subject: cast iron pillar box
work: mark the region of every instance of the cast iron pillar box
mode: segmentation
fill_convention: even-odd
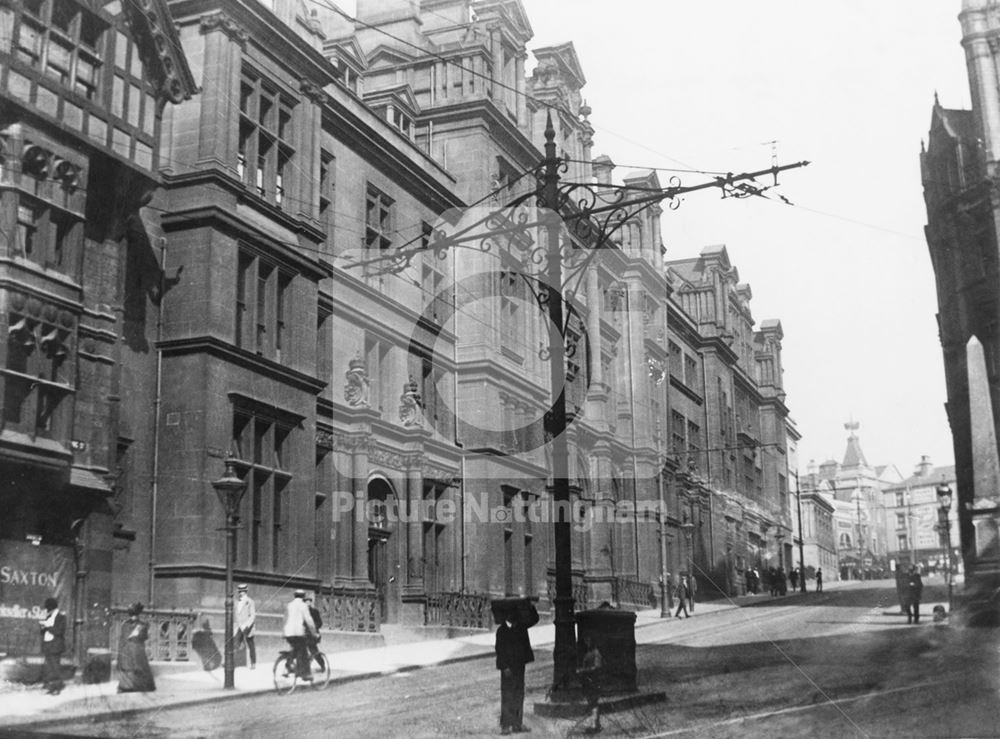
[[[635,632],[636,612],[616,609],[606,604],[594,609],[576,612],[576,616],[579,644],[588,639],[600,651],[603,663],[602,690],[606,692],[638,691],[635,653],[636,649]]]

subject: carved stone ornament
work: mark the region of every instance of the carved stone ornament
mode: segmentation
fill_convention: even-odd
[[[335,449],[335,436],[333,432],[321,430],[316,430],[316,446],[331,451]]]
[[[357,354],[349,363],[349,367],[345,374],[346,382],[344,389],[344,399],[351,407],[360,408],[365,408],[369,407],[370,384],[365,363]]]
[[[248,39],[248,35],[245,30],[224,12],[216,12],[216,13],[205,15],[200,18],[200,29],[202,33],[206,33],[216,30],[220,30],[243,47]]]
[[[390,468],[396,470],[405,470],[407,465],[406,457],[401,453],[384,447],[373,442],[369,442],[368,451],[369,465]]]
[[[400,398],[399,418],[404,427],[413,428],[422,426],[422,406],[421,397],[418,391],[418,386],[411,375],[409,381],[403,385],[403,392]]]
[[[662,362],[652,357],[647,357],[648,373],[650,378],[656,386],[660,386],[663,382],[666,376],[666,372]]]
[[[300,83],[300,91],[307,99],[316,104],[322,104],[325,98],[325,93],[321,87],[308,80],[302,80]]]

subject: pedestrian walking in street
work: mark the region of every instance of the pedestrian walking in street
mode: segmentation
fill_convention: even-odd
[[[777,569],[777,595],[783,596],[787,594],[787,576],[782,566]]]
[[[238,589],[234,635],[238,649],[245,643],[248,653],[250,670],[255,669],[256,661],[256,654],[254,637],[256,612],[254,600],[248,595],[248,586],[244,584],[239,584]]]
[[[308,607],[305,601],[305,591],[301,589],[296,589],[293,598],[287,605],[283,634],[294,653],[298,678],[308,681],[312,679],[307,642],[308,637],[318,635]]]
[[[157,690],[146,651],[146,644],[148,637],[148,624],[139,618],[145,608],[141,602],[135,602],[128,608],[128,617],[122,625],[119,636],[117,662],[119,678],[117,693],[133,692],[149,692]]]
[[[911,565],[909,572],[907,576],[905,591],[905,600],[908,623],[919,624],[919,609],[923,586],[922,579],[916,565]]]
[[[675,597],[678,603],[674,618],[680,618],[680,614],[683,610],[685,618],[689,617],[688,606],[691,595],[688,576],[686,574],[682,574],[675,593]]]
[[[46,617],[38,621],[40,629],[42,645],[41,650],[44,657],[42,676],[44,687],[47,693],[51,695],[58,695],[64,686],[61,676],[60,658],[65,649],[65,638],[66,618],[64,614],[59,611],[57,598],[50,597],[45,600],[44,605],[47,612]]]
[[[778,595],[779,590],[777,569],[774,567],[770,567],[767,572],[768,574],[768,588],[769,594],[773,597]]]
[[[797,567],[791,571],[790,576],[791,588],[793,592],[796,592],[798,588],[799,582],[800,573]]]
[[[822,569],[818,568],[816,572],[816,592],[823,592],[823,576]]]
[[[523,712],[525,669],[526,664],[535,661],[527,629],[539,622],[539,617],[534,605],[529,602],[506,609],[503,615],[503,621],[497,629],[495,645],[496,659],[496,667],[501,673],[501,701],[500,724],[502,734],[518,733],[531,731],[523,723]]]

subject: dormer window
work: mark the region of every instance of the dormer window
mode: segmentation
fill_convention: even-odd
[[[342,59],[338,64],[338,68],[341,73],[344,85],[353,93],[358,94],[358,73],[345,63]]]
[[[392,105],[388,105],[386,109],[386,120],[395,128],[402,132],[408,138],[412,138],[412,130],[413,122],[411,117],[398,108]]]

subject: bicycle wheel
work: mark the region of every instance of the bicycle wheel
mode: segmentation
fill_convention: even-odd
[[[276,691],[280,694],[289,694],[294,691],[297,682],[294,657],[293,653],[281,652],[274,664],[273,671],[273,678]]]
[[[324,688],[328,685],[331,675],[330,663],[328,657],[322,651],[318,651],[311,662],[313,678],[313,688]]]

